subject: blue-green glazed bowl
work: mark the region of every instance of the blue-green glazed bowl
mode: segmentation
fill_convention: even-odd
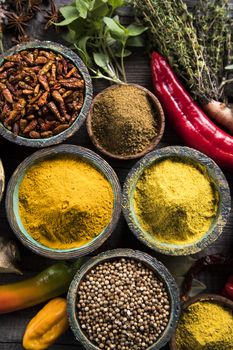
[[[85,92],[83,105],[81,110],[77,112],[78,115],[76,119],[70,126],[68,129],[56,135],[52,136],[48,138],[40,139],[33,139],[15,135],[9,130],[0,122],[0,135],[11,142],[15,143],[19,145],[31,147],[38,148],[46,147],[62,143],[63,142],[77,132],[83,124],[90,110],[92,100],[93,92],[92,83],[90,75],[86,66],[78,55],[70,49],[60,44],[48,41],[40,41],[36,41],[28,42],[17,45],[0,55],[0,67],[5,61],[5,57],[9,56],[21,51],[26,50],[37,49],[35,48],[56,52],[54,53],[60,54],[71,61],[79,71],[81,75],[85,82]]]
[[[200,152],[187,147],[177,146],[172,146],[153,151],[140,160],[132,169],[128,175],[123,188],[122,207],[124,215],[130,229],[139,240],[152,249],[162,254],[178,256],[195,254],[206,248],[214,242],[221,234],[226,223],[231,210],[231,201],[230,190],[226,179],[222,171],[213,160]],[[186,244],[171,244],[162,242],[155,237],[150,232],[146,232],[140,224],[134,209],[134,195],[137,183],[146,168],[164,159],[170,158],[183,159],[190,162],[195,165],[204,168],[207,172],[212,184],[219,195],[219,203],[216,217],[213,220],[210,228],[203,237],[194,243]]]
[[[177,325],[180,314],[180,301],[178,288],[173,277],[162,263],[150,255],[143,252],[130,249],[114,249],[102,253],[92,258],[85,263],[76,274],[69,288],[67,299],[67,309],[70,326],[77,340],[88,350],[100,350],[100,348],[91,342],[87,337],[81,328],[79,322],[77,315],[77,294],[80,284],[88,272],[98,265],[107,261],[123,258],[133,259],[143,264],[153,271],[160,281],[164,283],[166,289],[170,300],[170,314],[167,326],[155,343],[146,350],[159,350],[169,341]]]
[[[8,184],[6,198],[6,210],[9,223],[13,231],[23,244],[34,252],[42,256],[54,259],[74,259],[86,255],[100,247],[111,234],[116,227],[121,211],[121,190],[119,181],[114,171],[107,162],[91,150],[79,146],[71,145],[60,145],[40,150],[36,152],[24,160],[17,168],[13,174]],[[77,248],[59,250],[47,247],[32,238],[23,225],[20,217],[19,210],[18,195],[20,185],[28,169],[37,162],[53,157],[59,156],[62,155],[70,155],[79,159],[81,159],[89,163],[102,173],[112,186],[114,198],[112,217],[110,222],[100,234],[87,244]]]

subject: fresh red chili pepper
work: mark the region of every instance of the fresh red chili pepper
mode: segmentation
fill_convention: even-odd
[[[224,296],[232,300],[233,300],[233,284],[228,282],[225,286],[222,293],[223,295]]]
[[[167,117],[170,121],[179,135],[187,145],[200,151],[211,157],[220,166],[232,171],[233,169],[233,137],[228,134],[215,125],[205,114],[188,93],[181,84],[173,72],[171,68],[163,56],[156,52],[153,52],[151,61],[152,75],[155,92],[161,103],[166,113]]]

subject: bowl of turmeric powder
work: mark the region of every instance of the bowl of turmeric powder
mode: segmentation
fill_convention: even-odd
[[[167,255],[188,255],[196,253],[204,249],[214,242],[221,234],[226,223],[231,209],[231,200],[229,187],[225,176],[215,162],[205,155],[193,149],[179,146],[170,146],[150,153],[137,163],[130,172],[124,185],[123,194],[123,212],[129,227],[139,240],[154,250]]]
[[[118,179],[115,173],[108,163],[95,153],[82,147],[73,145],[61,145],[38,151],[27,158],[18,166],[11,178],[8,185],[6,199],[6,210],[9,223],[16,236],[31,250],[40,255],[55,259],[73,259],[85,255],[98,248],[111,235],[117,224],[121,210],[121,191]]]
[[[170,341],[170,350],[203,350],[208,349],[221,350],[225,349],[229,350],[233,350],[233,302],[226,298],[215,294],[203,294],[190,299],[182,305],[182,313],[177,328]]]

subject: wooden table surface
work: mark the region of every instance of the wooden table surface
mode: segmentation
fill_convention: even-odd
[[[42,306],[39,306],[6,315],[0,315],[0,350],[15,350],[22,349],[21,344],[22,337],[25,327],[30,320]],[[137,50],[127,61],[126,66],[128,81],[142,85],[152,90],[149,63],[147,55],[141,50]],[[99,252],[118,247],[129,247],[148,252],[159,259],[164,258],[153,252],[137,241],[128,228],[125,220],[121,217],[117,228],[108,240],[95,254]],[[27,278],[49,265],[52,261],[40,257],[32,253],[18,242],[21,255],[21,267],[25,274],[21,277],[13,275],[0,275],[0,284]],[[20,162],[36,150],[7,143],[7,142],[0,146],[0,157],[2,160],[5,171],[6,179],[6,185],[15,168],[20,164]],[[209,248],[200,254],[201,255],[212,253],[232,251],[233,245],[233,211],[221,237]],[[84,348],[77,343],[70,329],[49,349],[53,350],[66,350],[75,348],[81,350]],[[106,158],[102,155],[114,169],[119,177],[121,184],[123,184],[124,180],[135,161],[118,161]],[[222,274],[216,274],[212,275],[206,274],[202,278],[210,292],[220,292],[226,277]],[[86,131],[85,125],[66,143],[80,145],[86,147],[98,152],[91,143]],[[17,240],[10,228],[6,218],[4,202],[5,197],[3,197],[0,209],[0,235]],[[182,145],[182,143],[170,126],[166,122],[166,128],[164,137],[158,147],[163,147],[169,145]],[[60,41],[61,35],[52,32],[41,35],[39,25],[37,31],[33,30],[34,38],[41,39]],[[94,83],[94,89],[96,93],[108,85],[103,82]],[[233,191],[233,174],[225,173],[231,188]],[[58,4],[70,3],[70,1],[59,0]],[[176,258],[174,258],[174,264],[176,264]]]

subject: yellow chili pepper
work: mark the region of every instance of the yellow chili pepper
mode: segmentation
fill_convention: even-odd
[[[28,324],[23,338],[23,345],[24,349],[31,350],[41,350],[46,349],[53,344],[56,340],[69,326],[66,312],[66,308],[67,304],[66,299],[62,298],[56,298],[49,301],[37,314]]]

